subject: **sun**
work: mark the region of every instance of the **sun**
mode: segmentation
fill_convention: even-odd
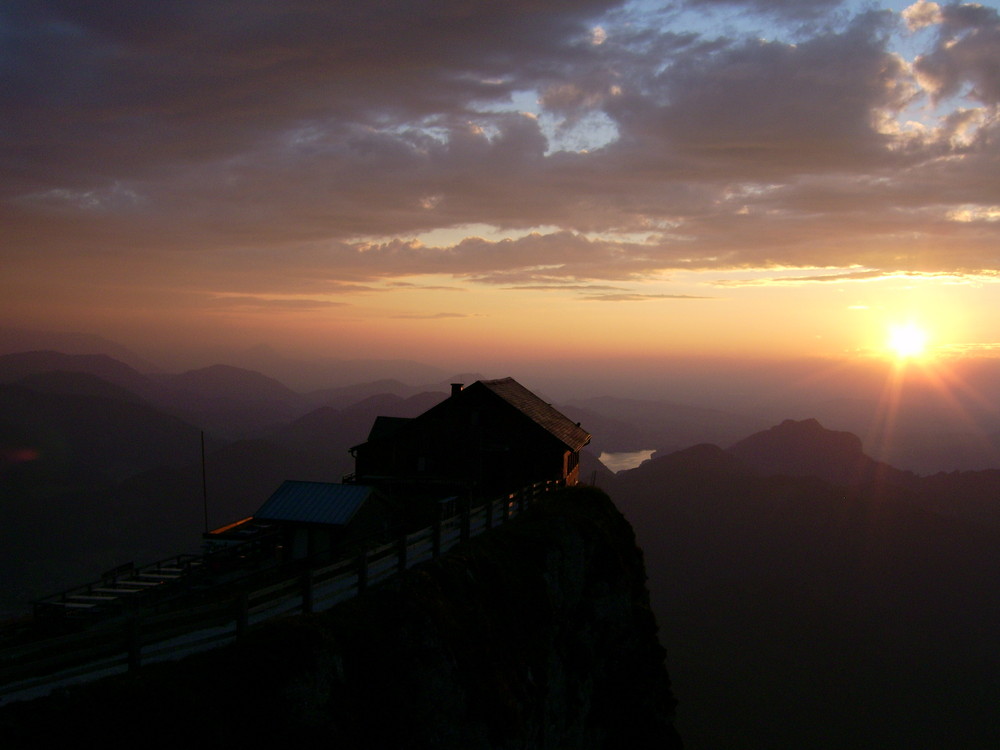
[[[921,357],[925,354],[927,346],[927,334],[923,329],[912,323],[890,327],[887,343],[887,349],[900,359],[909,359]]]

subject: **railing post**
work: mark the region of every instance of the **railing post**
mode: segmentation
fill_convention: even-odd
[[[308,614],[312,613],[314,608],[313,589],[312,580],[313,576],[311,568],[302,573],[300,581],[301,586],[302,610],[304,614]]]
[[[440,557],[441,549],[441,518],[436,518],[432,528],[432,559],[437,559]]]
[[[486,529],[491,529],[493,525],[493,508],[494,500],[491,498],[486,504],[484,510],[485,516],[484,520],[484,524]]]

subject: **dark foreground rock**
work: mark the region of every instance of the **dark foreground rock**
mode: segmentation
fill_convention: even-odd
[[[511,524],[476,539],[437,562],[412,569],[400,582],[324,614],[284,619],[253,631],[237,645],[172,664],[146,668],[134,677],[110,680],[0,711],[0,729],[6,748],[47,747],[66,741],[110,747],[170,748],[288,746],[291,742],[335,748],[563,748],[680,748],[673,722],[674,703],[646,587],[643,561],[631,528],[604,493],[586,488],[564,491]]]

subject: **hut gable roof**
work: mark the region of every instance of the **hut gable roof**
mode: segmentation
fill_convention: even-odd
[[[377,440],[387,436],[393,434],[412,421],[412,418],[400,417],[377,416],[369,433],[367,439],[368,441]]]
[[[254,515],[254,519],[275,521],[346,526],[372,494],[373,490],[371,486],[287,480],[279,487]]]
[[[373,443],[386,439],[412,434],[410,431],[449,412],[457,402],[461,404],[463,399],[486,395],[487,399],[496,399],[507,408],[512,408],[572,451],[580,451],[590,440],[592,435],[511,377],[493,380],[480,380],[454,393],[448,398],[417,417],[405,418],[377,417],[366,442]],[[351,447],[352,452],[362,447],[363,444]]]
[[[590,442],[591,435],[552,406],[543,400],[512,378],[478,381],[470,387],[481,386],[490,391],[523,414],[573,451],[578,451]]]

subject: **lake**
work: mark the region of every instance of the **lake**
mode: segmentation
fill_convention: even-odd
[[[649,459],[654,452],[654,449],[644,450],[626,452],[618,452],[614,453],[602,452],[599,456],[599,460],[608,468],[613,472],[617,472],[637,467],[644,461]]]

